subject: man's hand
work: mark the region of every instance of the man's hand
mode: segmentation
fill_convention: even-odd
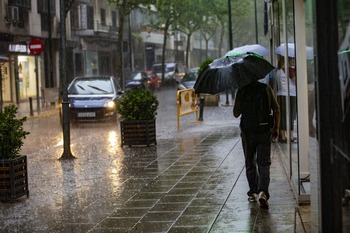
[[[272,138],[273,140],[277,140],[279,135],[279,128],[275,128],[275,126],[272,131]]]

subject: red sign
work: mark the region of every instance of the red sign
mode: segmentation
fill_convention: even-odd
[[[30,53],[36,55],[40,55],[43,50],[43,44],[40,39],[34,38],[29,42],[29,47]]]

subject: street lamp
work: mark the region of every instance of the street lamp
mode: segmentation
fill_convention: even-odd
[[[231,0],[229,0],[227,1],[228,5],[228,24],[229,40],[229,48],[230,46],[229,50],[232,50],[233,48],[233,42],[232,27],[232,23],[231,6]],[[226,105],[229,105],[229,94],[227,88],[226,91]]]
[[[60,38],[60,46],[61,50],[60,57],[60,75],[61,79],[62,97],[62,108],[63,142],[63,153],[60,159],[71,159],[76,158],[72,154],[70,148],[70,133],[69,110],[69,105],[67,85],[66,74],[66,28],[65,21],[66,17],[65,8],[65,0],[60,0]]]
[[[256,0],[254,0],[255,15],[255,30],[256,40],[256,44],[258,44],[258,27],[257,20],[258,22],[257,17],[257,5]]]
[[[232,41],[233,39],[232,30],[232,22],[231,7],[231,0],[228,0],[228,24],[229,40],[229,49],[231,50],[233,49],[233,45]]]

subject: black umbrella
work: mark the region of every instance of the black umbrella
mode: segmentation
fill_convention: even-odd
[[[226,90],[230,90],[234,88],[241,88],[249,84],[254,81],[264,78],[267,74],[275,68],[275,67],[262,57],[254,53],[246,52],[248,53],[238,53],[226,56],[215,60],[204,68],[200,73],[198,77],[194,86],[195,93],[201,93],[216,94],[222,92]]]

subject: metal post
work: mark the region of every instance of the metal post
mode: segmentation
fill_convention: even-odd
[[[38,55],[36,55],[35,58],[35,66],[36,82],[36,93],[37,107],[37,111],[39,115],[40,112],[40,107],[39,92],[39,81],[38,66]]]
[[[233,42],[232,25],[232,19],[231,4],[231,0],[228,0],[228,25],[229,29],[228,27],[229,37],[229,43],[230,49],[228,50],[232,50],[233,48]],[[230,105],[229,104],[229,95],[228,91],[230,90],[226,90],[226,106]]]
[[[257,21],[258,23],[257,14],[257,5],[256,0],[254,0],[255,15],[255,28],[256,40],[256,44],[258,44],[258,25]]]
[[[229,35],[229,42],[230,50],[234,49],[233,48],[233,42],[232,27],[232,20],[231,5],[231,0],[228,0],[228,25],[229,29],[228,27]]]
[[[53,69],[53,62],[52,45],[52,33],[51,20],[52,22],[51,15],[51,0],[47,0],[48,8],[48,38],[49,56],[49,87],[54,87]]]
[[[19,105],[20,95],[20,87],[18,69],[18,56],[15,57],[14,68],[15,83],[16,95],[16,104]]]
[[[60,16],[61,20],[60,25],[60,46],[61,50],[60,63],[60,72],[62,92],[62,110],[63,132],[63,153],[60,159],[71,159],[76,158],[72,154],[70,148],[70,133],[69,110],[69,103],[67,87],[66,72],[66,31],[65,18],[66,20],[65,13],[65,0],[60,0]]]
[[[229,90],[226,89],[226,105],[229,105]]]
[[[200,96],[199,99],[199,114],[198,121],[203,121],[203,117],[204,103],[205,100],[203,96]]]
[[[30,116],[34,116],[33,107],[32,101],[32,97],[29,97],[29,102],[30,112]]]

